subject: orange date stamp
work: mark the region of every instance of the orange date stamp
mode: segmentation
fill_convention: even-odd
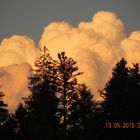
[[[133,122],[112,122],[114,123],[110,122],[106,122],[105,124],[105,128],[114,128],[119,129],[120,128],[129,129],[127,128],[131,129],[136,128],[140,128],[140,122],[135,123]]]

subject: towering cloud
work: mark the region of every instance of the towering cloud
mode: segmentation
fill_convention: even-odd
[[[109,77],[112,66],[122,57],[124,57],[124,52],[121,47],[121,41],[125,39],[125,36],[123,24],[121,20],[113,13],[103,11],[96,13],[91,22],[81,22],[77,28],[73,27],[67,23],[63,22],[58,22],[52,23],[48,26],[45,29],[40,41],[40,47],[47,45],[50,51],[53,56],[57,56],[57,52],[64,51],[68,54],[67,55],[72,57],[76,60],[77,60],[80,70],[84,72],[84,74],[80,79],[81,82],[85,82],[90,88],[96,92],[97,92],[98,89],[102,89],[105,83]]]
[[[21,102],[21,98],[24,97],[29,94],[28,87],[28,78],[30,70],[30,65],[26,63],[21,63],[23,64],[18,64],[8,65],[10,66],[0,68],[0,87],[1,87],[3,92],[6,94],[5,99],[5,100],[8,104],[10,109],[11,110],[13,111],[17,106],[18,103]]]
[[[94,15],[91,22],[83,22],[79,23],[78,27],[74,27],[68,23],[64,22],[57,22],[51,23],[47,26],[46,26],[39,42],[39,48],[46,46],[49,48],[51,55],[55,58],[57,58],[57,52],[65,51],[68,56],[74,58],[77,62],[80,71],[85,72],[79,79],[80,82],[84,82],[91,88],[92,92],[96,94],[96,98],[99,98],[98,90],[102,89],[109,78],[111,74],[112,67],[123,57],[128,60],[129,64],[137,62],[140,63],[140,31],[136,31],[132,33],[129,37],[126,37],[123,22],[114,13],[105,11],[100,11]],[[24,36],[14,36],[10,38],[3,40],[0,46],[0,87],[4,89],[6,94],[6,101],[8,101],[11,107],[13,101],[17,102],[23,96],[28,94],[27,84],[28,82],[27,76],[29,75],[29,70],[31,65],[33,68],[33,63],[35,59],[39,54],[39,49],[35,48],[32,40]],[[15,74],[16,72],[20,78],[23,82],[18,83],[18,79]],[[15,86],[10,87],[12,83]]]
[[[2,90],[6,96],[5,97],[5,101],[8,103],[10,110],[13,110],[21,100],[21,97],[23,97],[27,95],[29,93],[28,88],[28,79],[30,68],[34,66],[34,62],[39,53],[38,49],[35,48],[34,43],[33,41],[25,36],[21,36],[15,35],[10,38],[5,39],[1,42],[0,47],[0,90]]]
[[[14,64],[28,63],[33,66],[35,60],[38,53],[38,51],[35,47],[33,40],[32,40],[29,38],[25,36],[24,36],[15,35],[10,38],[5,39],[1,42],[0,47],[0,67],[5,66],[6,66]]]

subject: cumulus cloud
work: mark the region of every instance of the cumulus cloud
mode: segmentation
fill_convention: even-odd
[[[39,54],[39,50],[36,48],[35,47],[34,42],[29,38],[25,36],[14,35],[14,36],[5,39],[1,42],[0,47],[0,90],[4,92],[5,96],[4,100],[8,103],[9,107],[10,110],[13,111],[17,105],[21,100],[21,98],[27,96],[25,95],[29,94],[28,87],[28,80],[29,72],[31,67],[34,67],[34,62],[36,58]]]
[[[38,51],[35,47],[33,40],[32,40],[29,38],[25,36],[15,35],[9,38],[4,39],[1,43],[0,46],[0,67],[7,66],[13,64],[29,63],[29,64],[33,66],[34,64],[34,62],[38,53]]]
[[[140,63],[140,31],[135,31],[134,33],[133,31],[129,37],[124,39],[121,43],[121,47],[124,53],[125,53],[125,57],[128,61],[129,65],[131,65],[133,63]]]
[[[134,31],[128,38],[125,32],[123,22],[118,18],[116,14],[111,12],[105,11],[100,11],[95,14],[90,22],[80,22],[78,26],[74,27],[66,22],[54,22],[45,27],[43,33],[39,42],[39,48],[47,46],[51,54],[56,60],[58,52],[65,51],[68,56],[74,58],[77,62],[80,71],[85,73],[79,78],[79,82],[86,83],[94,94],[97,99],[99,98],[98,90],[101,90],[109,79],[111,75],[111,70],[119,60],[123,57],[127,59],[129,64],[133,63],[140,62],[140,31]],[[35,60],[39,53],[37,47],[36,49],[32,40],[24,36],[16,36],[3,40],[0,46],[0,88],[5,89],[6,93],[6,100],[12,105],[13,100],[16,102],[21,99],[22,96],[27,95],[28,90],[27,87],[28,80],[27,77],[29,73],[29,69],[33,64]],[[11,84],[17,83],[18,79],[15,74],[15,71],[19,71],[18,76],[24,79],[21,83],[17,84],[16,86],[10,87]]]
[[[65,51],[69,57],[73,57],[77,61],[79,66],[79,70],[84,72],[84,76],[81,76],[80,81],[86,83],[96,95],[97,98],[99,98],[97,91],[102,89],[109,78],[111,74],[111,71],[113,67],[122,57],[126,58],[129,62],[130,65],[133,62],[139,62],[140,56],[140,32],[134,32],[127,38],[124,30],[124,26],[122,21],[118,18],[116,14],[111,12],[105,11],[100,11],[95,14],[91,22],[83,22],[79,23],[78,27],[74,27],[66,22],[56,22],[52,23],[45,28],[39,44],[41,48],[46,45],[49,49],[51,54],[56,57],[58,52]]]
[[[4,100],[8,103],[9,107],[9,108],[12,112],[17,106],[20,101],[21,103],[21,98],[24,97],[29,94],[28,85],[28,79],[31,66],[30,65],[26,63],[21,63],[23,64],[18,64],[8,65],[10,66],[0,68],[0,90],[2,90],[4,92],[5,96]]]
[[[73,58],[77,61],[79,66],[79,70],[84,72],[84,76],[81,76],[80,81],[86,83],[91,89],[93,91],[97,93],[97,90],[103,88],[105,83],[109,77],[110,73],[111,70],[114,65],[120,58],[124,56],[124,53],[121,47],[121,41],[125,39],[125,36],[123,22],[113,13],[104,11],[100,11],[93,16],[93,20],[90,22],[82,22],[78,24],[80,25],[76,28],[69,24],[65,22],[58,22],[52,23],[46,27],[45,28],[39,44],[41,48],[46,45],[49,49],[51,54],[55,57],[56,57],[58,52],[65,51],[67,55]]]
[[[118,18],[116,14],[109,12],[105,11],[101,11],[97,13],[93,16],[93,18],[92,22],[81,22],[79,25],[79,27],[85,29],[89,30],[93,30],[98,34],[101,36],[102,36],[107,39],[107,40],[112,42],[113,41],[117,42],[123,39],[125,35],[124,30],[123,22]]]

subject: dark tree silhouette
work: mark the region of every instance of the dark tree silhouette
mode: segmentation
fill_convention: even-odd
[[[126,67],[127,63],[123,58],[116,66],[113,70],[112,75],[112,77],[106,85],[104,89],[101,93],[101,95],[104,99],[102,106],[104,110],[105,121],[108,122],[135,122],[139,121],[140,117],[140,111],[139,113],[140,105],[140,76],[139,65],[134,63],[132,67]]]
[[[58,71],[58,78],[57,82],[59,97],[59,106],[58,104],[59,110],[59,114],[58,114],[60,119],[61,125],[62,126],[61,129],[63,139],[66,139],[68,136],[68,130],[71,126],[72,125],[70,120],[71,112],[72,112],[71,108],[72,104],[74,104],[75,101],[77,96],[78,96],[78,89],[77,91],[78,85],[76,77],[82,73],[78,72],[77,73],[78,67],[76,65],[76,60],[75,62],[72,58],[68,58],[65,54],[65,52],[63,52],[58,54],[58,59],[57,63]]]
[[[7,107],[7,105],[8,104],[4,103],[3,99],[4,95],[1,91],[0,93],[0,126],[1,126],[6,122],[9,115]]]
[[[14,140],[15,136],[14,128],[14,124],[12,120],[12,116],[10,115],[8,110],[7,107],[8,107],[6,103],[4,103],[3,99],[4,95],[1,91],[0,93],[0,139],[10,140]]]
[[[127,115],[129,121],[136,122],[138,122],[140,118],[140,110],[139,112],[140,108],[140,72],[139,65],[137,64],[133,64],[133,67],[129,68],[129,89],[128,87],[129,91],[129,95],[126,100],[127,100],[127,104],[128,104],[129,111]]]
[[[16,136],[17,140],[23,140],[27,139],[28,140],[29,136],[28,135],[30,134],[27,134],[31,131],[29,129],[31,128],[27,125],[30,124],[30,119],[32,118],[28,118],[31,116],[29,116],[27,111],[26,110],[26,109],[24,105],[20,103],[16,110],[15,109],[14,120],[16,125],[15,128],[16,132]]]
[[[3,139],[8,140],[17,140],[16,129],[15,130],[16,126],[16,123],[14,119],[14,115],[13,114],[9,114],[8,118],[4,125],[3,126],[3,130],[5,131],[2,132],[4,136],[5,135]]]
[[[56,89],[57,91],[56,84],[56,74],[57,72],[55,68],[55,62],[50,56],[47,49],[45,47],[42,51],[42,55],[36,60],[35,65],[36,69],[32,71],[32,74],[30,78],[29,76],[29,89],[31,93],[28,97],[24,99],[25,103],[25,108],[27,113],[26,117],[27,117],[25,122],[27,122],[26,126],[28,127],[28,134],[24,133],[28,136],[28,139],[37,140],[44,140],[55,139],[58,121],[56,114],[57,110],[57,104]],[[20,112],[24,111],[24,109],[20,107]]]
[[[126,121],[125,110],[129,110],[127,108],[127,104],[125,103],[128,93],[128,80],[129,78],[128,73],[128,69],[126,65],[127,63],[123,58],[116,66],[113,70],[111,79],[109,80],[104,89],[101,93],[101,95],[104,99],[102,106],[104,110],[104,114],[106,118],[105,117],[105,121],[113,122],[122,121]]]
[[[75,99],[75,102],[72,104],[71,109],[72,113],[71,114],[71,119],[73,126],[71,129],[73,138],[72,138],[73,140],[75,136],[79,140],[88,138],[94,138],[92,137],[96,135],[95,130],[97,133],[96,129],[100,126],[98,125],[97,124],[98,120],[97,116],[100,112],[99,113],[100,108],[96,107],[98,106],[98,104],[93,97],[95,96],[93,95],[92,95],[89,89],[83,84],[79,84],[78,90],[79,94],[78,95]]]
[[[89,136],[93,133],[93,127],[95,123],[94,118],[95,120],[95,115],[97,104],[93,98],[91,94],[89,89],[83,84],[78,84],[77,80],[77,76],[83,73],[78,72],[78,68],[75,61],[71,58],[67,57],[64,52],[58,54],[58,60],[54,61],[51,57],[46,48],[44,48],[43,53],[35,62],[36,69],[32,70],[31,76],[29,78],[29,89],[31,93],[28,97],[24,98],[24,105],[20,104],[15,112],[14,118],[16,125],[15,131],[18,132],[16,136],[18,140],[30,139],[34,140],[57,139],[72,139],[76,137],[79,139],[84,139]]]

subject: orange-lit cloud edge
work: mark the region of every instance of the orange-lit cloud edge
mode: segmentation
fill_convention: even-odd
[[[129,37],[127,37],[124,29],[124,25],[122,21],[118,18],[116,14],[111,12],[105,11],[98,11],[93,17],[92,21],[88,22],[80,22],[78,27],[74,27],[66,22],[54,22],[45,27],[44,31],[39,42],[38,48],[36,47],[33,40],[25,36],[15,35],[9,38],[3,39],[0,45],[0,86],[1,90],[5,93],[5,100],[8,104],[11,111],[13,111],[17,106],[20,101],[21,103],[21,98],[29,94],[28,87],[28,81],[29,71],[31,67],[34,67],[34,62],[36,58],[40,55],[39,48],[42,48],[43,46],[47,46],[53,58],[57,59],[57,53],[62,51],[66,52],[67,56],[74,58],[77,62],[80,71],[85,73],[79,78],[79,82],[86,83],[96,98],[99,98],[99,95],[97,91],[102,89],[107,81],[111,75],[111,71],[115,64],[123,57],[128,61],[128,65],[131,65],[131,63],[140,63],[140,31],[135,31],[131,33]]]

